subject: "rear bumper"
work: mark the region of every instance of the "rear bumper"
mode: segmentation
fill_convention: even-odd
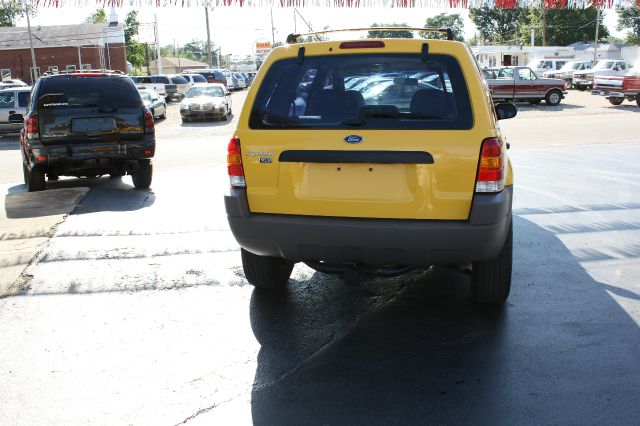
[[[28,164],[48,170],[55,170],[57,174],[62,175],[68,174],[73,175],[81,171],[91,171],[97,174],[110,172],[116,170],[128,172],[136,169],[139,161],[151,159],[155,153],[155,135],[145,135],[144,139],[137,141],[122,141],[110,144],[86,142],[48,144],[44,145],[39,141],[29,142],[29,150],[22,155],[28,156]]]
[[[225,205],[231,230],[241,247],[256,254],[283,258],[294,261],[324,261],[328,263],[354,263],[371,266],[392,265],[404,265],[418,267],[436,264],[452,264],[496,258],[504,243],[511,220],[512,187],[507,187],[499,194],[476,194],[469,219],[465,221],[411,220],[343,218],[292,215],[254,214],[249,211],[245,190],[231,189],[225,196]]]

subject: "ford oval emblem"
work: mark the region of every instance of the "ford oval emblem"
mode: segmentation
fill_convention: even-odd
[[[351,144],[355,144],[360,143],[364,141],[364,138],[360,136],[356,135],[347,135],[343,140],[347,143]]]

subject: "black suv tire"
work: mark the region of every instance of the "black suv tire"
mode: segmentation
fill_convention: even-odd
[[[153,171],[153,166],[149,160],[141,160],[138,169],[132,173],[132,179],[135,189],[147,189],[151,186]]]
[[[26,165],[23,163],[23,171],[25,183],[27,187],[27,191],[32,192],[45,190],[46,186],[45,177],[45,171],[37,167],[34,167],[29,171]]]
[[[243,249],[241,249],[241,255],[243,268],[245,276],[248,282],[256,288],[269,289],[285,288],[292,271],[294,263],[281,258],[257,255]]]
[[[513,249],[512,237],[513,231],[511,222],[505,242],[500,253],[497,258],[489,261],[479,262],[474,262],[471,277],[471,290],[473,298],[477,303],[490,304],[503,304],[507,299],[510,292],[512,267],[512,247]]]

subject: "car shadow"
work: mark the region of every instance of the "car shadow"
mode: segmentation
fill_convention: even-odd
[[[155,195],[151,189],[145,190],[137,190],[129,183],[124,181],[128,177],[118,178],[101,177],[83,179],[71,178],[46,183],[47,190],[28,193],[25,184],[17,185],[9,188],[5,197],[5,212],[8,219],[15,219],[46,216],[56,214],[64,214],[68,213],[66,205],[62,204],[52,203],[50,197],[55,197],[66,189],[78,189],[88,187],[88,191],[82,198],[82,202],[73,210],[73,214],[81,214],[105,211],[134,211],[151,206],[155,201]]]
[[[553,233],[526,219],[514,217],[514,265],[511,297],[503,308],[476,306],[468,297],[469,277],[452,269],[439,267],[413,272],[397,279],[374,279],[356,288],[343,286],[341,280],[317,273],[307,282],[291,282],[284,293],[253,291],[249,316],[255,336],[261,345],[252,393],[252,417],[255,425],[386,424],[576,424],[635,423],[640,413],[637,397],[640,391],[640,328],[610,295],[611,286],[595,281],[580,265],[575,257]],[[628,291],[615,294],[637,300],[638,295]],[[640,248],[632,255],[640,258]]]
[[[583,105],[579,105],[563,102],[556,106],[549,106],[544,101],[541,103],[536,105],[532,105],[528,103],[523,103],[521,102],[513,103],[517,106],[518,110],[527,111],[545,110],[558,111],[571,110],[582,109],[586,107]]]
[[[19,135],[5,134],[0,136],[0,151],[18,150],[20,147]]]
[[[627,111],[636,112],[636,113],[640,112],[640,107],[635,103],[637,102],[630,102],[626,101],[623,104],[616,106],[610,104],[606,105],[603,105],[603,107],[620,111]]]

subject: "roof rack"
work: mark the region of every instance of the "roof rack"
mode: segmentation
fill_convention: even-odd
[[[69,71],[65,70],[57,71],[46,71],[40,75],[42,76],[40,77],[55,75],[83,74],[93,73],[116,74],[125,75],[124,71],[119,70],[99,69],[90,69],[92,70],[82,69],[84,70]]]
[[[404,27],[369,27],[367,28],[344,29],[328,30],[308,33],[296,34],[289,34],[286,39],[286,43],[291,44],[298,43],[298,39],[302,37],[310,37],[333,33],[363,31],[412,31],[429,32],[442,34],[446,34],[448,40],[454,40],[453,32],[451,28],[426,28]]]

